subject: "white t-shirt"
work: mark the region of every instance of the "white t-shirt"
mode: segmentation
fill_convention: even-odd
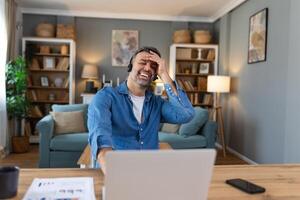
[[[140,124],[141,124],[142,118],[142,114],[144,99],[145,101],[145,96],[136,96],[131,93],[129,93],[129,97],[130,96],[133,103],[133,110],[135,117],[139,123]]]

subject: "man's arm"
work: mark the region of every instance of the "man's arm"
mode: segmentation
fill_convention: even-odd
[[[108,150],[112,149],[112,141],[111,136],[112,132],[111,117],[111,110],[110,112],[111,104],[111,99],[108,93],[107,89],[103,89],[95,95],[92,102],[89,106],[88,115],[89,142],[91,148],[93,159],[96,159],[99,163],[102,169],[105,170],[105,155]]]
[[[101,167],[102,172],[105,174],[106,174],[106,167],[105,156],[107,152],[112,151],[112,148],[110,147],[105,147],[107,148],[102,148],[98,154],[97,156],[97,160],[99,163]]]
[[[191,120],[194,116],[195,112],[192,105],[184,91],[180,88],[178,87],[177,83],[172,80],[168,73],[165,63],[165,61],[152,51],[149,59],[157,63],[158,64],[157,73],[160,78],[163,82],[169,99],[168,101],[164,101],[162,108],[162,113],[163,121],[171,123],[186,123]]]
[[[177,95],[178,95],[177,90],[174,84],[174,82],[169,75],[168,72],[165,62],[165,60],[161,58],[155,53],[151,51],[151,56],[150,54],[149,59],[157,63],[158,64],[157,73],[157,74],[163,82],[165,84],[169,84],[171,87],[173,92]]]

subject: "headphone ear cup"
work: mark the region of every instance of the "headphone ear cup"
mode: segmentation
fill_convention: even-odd
[[[132,65],[133,64],[129,63],[128,67],[128,71],[129,73],[132,69]]]
[[[133,65],[132,67],[132,63],[133,57],[131,57],[128,65],[128,72],[131,72]]]

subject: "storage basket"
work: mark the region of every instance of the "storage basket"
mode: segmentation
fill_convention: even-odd
[[[75,29],[73,25],[67,25],[61,24],[57,24],[57,28],[56,37],[61,38],[67,38],[75,40]]]
[[[188,30],[178,30],[174,32],[173,35],[173,43],[191,43],[191,38],[190,31]]]
[[[40,23],[36,28],[36,35],[39,37],[55,37],[55,26],[53,24],[45,23]]]
[[[202,30],[198,30],[194,32],[194,43],[201,44],[207,44],[211,42],[211,37],[212,39],[210,32],[208,31]]]

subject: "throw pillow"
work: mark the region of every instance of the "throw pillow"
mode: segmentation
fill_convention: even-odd
[[[174,124],[164,123],[161,129],[161,132],[172,133],[177,133],[180,126],[179,124]]]
[[[84,124],[84,112],[82,111],[74,111],[70,112],[50,112],[54,120],[54,127],[55,131],[54,132],[55,134],[59,134],[76,133],[87,132],[87,131]]]
[[[88,104],[79,104],[63,105],[59,105],[56,104],[52,105],[52,110],[55,112],[66,112],[79,111],[83,111],[84,121],[85,128],[87,129],[87,118],[88,108]]]
[[[179,131],[179,135],[185,136],[186,137],[194,135],[198,134],[197,133],[208,120],[208,112],[207,110],[200,107],[194,107],[195,113],[195,115],[193,119],[189,122],[181,125]]]

